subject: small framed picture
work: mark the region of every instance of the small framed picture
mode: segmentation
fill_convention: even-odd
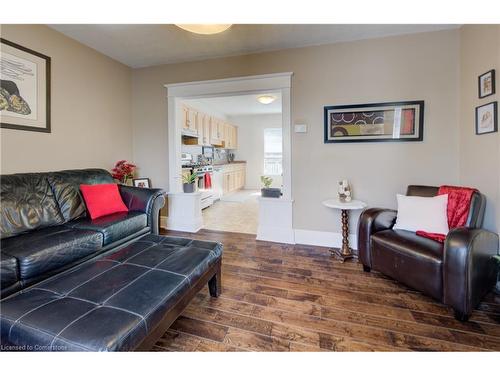
[[[476,114],[475,118],[476,126],[476,134],[478,135],[490,133],[497,132],[498,128],[497,120],[497,102],[493,102],[477,107],[476,108]]]
[[[136,187],[145,188],[149,188],[151,187],[150,180],[149,178],[134,178],[133,181],[133,186]]]
[[[483,74],[478,77],[478,82],[479,98],[482,98],[495,94],[495,70],[493,69]]]

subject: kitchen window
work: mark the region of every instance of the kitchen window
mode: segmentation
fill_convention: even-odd
[[[282,175],[282,128],[268,128],[264,130],[264,170],[263,174],[269,176],[277,176]]]

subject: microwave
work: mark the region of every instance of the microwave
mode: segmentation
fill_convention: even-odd
[[[214,147],[208,146],[203,146],[202,149],[202,153],[205,158],[212,159],[214,158]]]

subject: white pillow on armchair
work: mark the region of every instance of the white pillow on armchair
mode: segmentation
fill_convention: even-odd
[[[396,222],[393,229],[400,229],[413,232],[422,231],[446,235],[449,231],[447,214],[448,194],[431,197],[408,196],[397,194],[398,209]]]

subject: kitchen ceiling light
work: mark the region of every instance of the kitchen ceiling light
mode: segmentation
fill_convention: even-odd
[[[270,104],[276,100],[276,97],[271,95],[262,95],[257,97],[257,101],[261,103],[262,104]]]
[[[193,33],[207,35],[220,33],[230,28],[233,24],[176,24],[176,26],[182,29]]]

